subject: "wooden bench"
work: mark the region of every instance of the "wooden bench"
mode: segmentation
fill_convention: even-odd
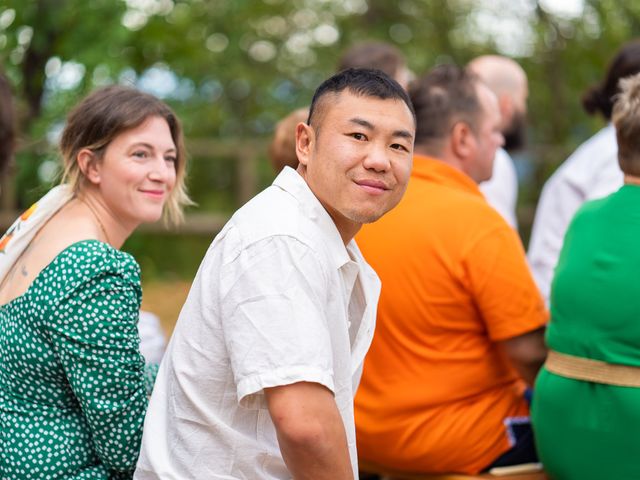
[[[487,480],[491,479],[496,480],[549,480],[546,474],[542,471],[530,471],[516,474],[502,475],[494,475],[489,473],[474,475],[457,474],[453,473],[449,474],[424,474],[400,472],[389,469],[360,459],[359,464],[359,471],[382,476],[382,480]]]

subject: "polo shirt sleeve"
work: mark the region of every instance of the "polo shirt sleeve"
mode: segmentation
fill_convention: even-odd
[[[476,241],[466,257],[465,266],[476,306],[485,324],[489,337],[494,341],[500,341],[519,336],[544,326],[548,320],[548,314],[544,302],[528,268],[523,247],[516,232],[505,224],[491,230]]]
[[[232,284],[222,300],[222,327],[240,404],[247,407],[261,403],[263,388],[287,385],[303,381],[318,383],[334,392],[332,346],[324,307],[328,293],[328,277],[318,253],[302,242],[292,237],[278,236],[261,240],[243,249],[234,261],[235,274]]]

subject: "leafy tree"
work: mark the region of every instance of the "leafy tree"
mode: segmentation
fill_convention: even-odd
[[[258,184],[267,184],[272,176],[262,154],[274,123],[292,109],[307,104],[316,85],[336,68],[339,53],[353,42],[376,38],[396,44],[406,54],[411,68],[419,74],[443,61],[463,64],[478,54],[497,52],[512,55],[527,71],[530,82],[530,146],[525,156],[533,174],[525,178],[522,195],[525,231],[543,181],[577,144],[603,124],[600,120],[588,118],[581,110],[579,98],[587,86],[600,80],[609,58],[622,43],[640,34],[640,4],[623,0],[584,0],[584,10],[577,15],[560,13],[550,0],[397,0],[147,0],[4,0],[0,9],[0,61],[12,81],[19,101],[23,142],[17,158],[16,203],[22,208],[49,187],[55,152],[55,137],[69,108],[91,89],[112,82],[129,82],[151,91],[171,104],[182,118],[193,156],[191,190],[202,210],[231,212],[250,192],[237,193],[239,176],[253,168]],[[135,250],[150,249],[148,236],[131,240]],[[245,157],[253,157],[253,164],[239,161]]]

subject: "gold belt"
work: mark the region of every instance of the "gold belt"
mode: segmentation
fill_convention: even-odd
[[[612,364],[602,361],[579,357],[550,350],[546,360],[545,367],[548,371],[564,377],[580,380],[604,384],[628,387],[640,387],[640,367],[631,366],[616,364]]]

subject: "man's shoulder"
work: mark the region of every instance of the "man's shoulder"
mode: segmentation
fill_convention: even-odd
[[[308,217],[304,207],[295,196],[283,189],[272,185],[261,192],[235,212],[216,239],[219,249],[222,243],[237,253],[248,248],[268,244],[270,240],[278,239],[278,244],[284,243],[295,244],[320,253],[324,251],[323,245],[326,243],[323,231],[319,226]]]
[[[508,228],[508,225],[496,210],[489,204],[484,196],[466,190],[446,188],[443,188],[435,193],[436,196],[440,196],[445,201],[441,202],[440,208],[449,212],[448,219],[440,218],[449,222],[457,220],[463,222],[468,222],[470,228],[493,228],[504,225]]]
[[[261,192],[234,213],[229,222],[246,241],[256,240],[262,238],[281,235],[299,238],[307,235],[310,227],[304,217],[301,206],[296,198],[288,192],[276,186],[270,186]]]

